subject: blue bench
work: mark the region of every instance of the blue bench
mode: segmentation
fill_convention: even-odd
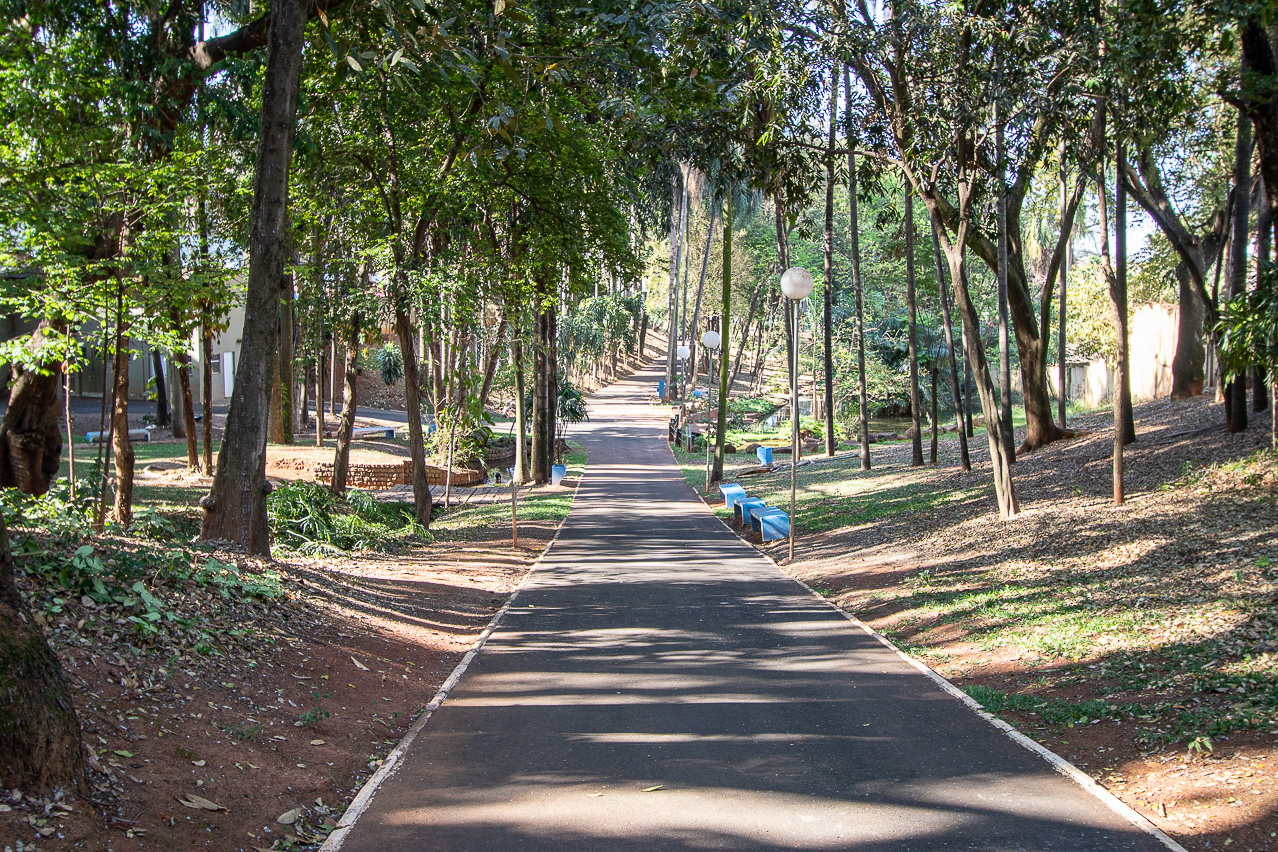
[[[778,514],[785,514],[784,510],[778,508],[777,507],[752,507],[749,512],[750,518],[750,525],[751,531],[760,532],[763,518]]]
[[[776,510],[761,517],[760,530],[763,542],[788,538],[790,534],[790,520],[788,514],[781,510]]]
[[[771,466],[773,463],[773,447],[760,446],[756,448],[756,455],[760,463]]]
[[[732,483],[720,483],[719,490],[724,499],[726,508],[732,509],[736,502],[746,498],[745,489],[738,484]]]
[[[359,439],[374,439],[378,438],[395,439],[396,429],[392,427],[361,427],[353,429],[352,437]]]
[[[736,501],[734,505],[734,522],[740,526],[747,526],[749,523],[749,511],[756,508],[766,508],[766,502],[759,498],[745,498]]]

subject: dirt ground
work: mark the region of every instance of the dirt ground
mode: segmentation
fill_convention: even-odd
[[[1190,849],[1278,850],[1278,570],[1278,457],[1252,455],[1270,442],[1267,412],[1244,435],[1226,435],[1221,407],[1203,398],[1185,402],[1153,402],[1136,407],[1138,441],[1126,449],[1128,502],[1111,506],[1112,419],[1105,413],[1079,419],[1080,436],[1019,457],[1012,472],[1024,512],[1010,523],[997,520],[983,431],[972,441],[975,471],[960,472],[954,435],[941,442],[941,466],[911,470],[908,444],[873,448],[881,496],[922,480],[938,490],[984,489],[977,495],[803,537],[796,563],[784,568],[986,703],[986,707],[1084,769],[1108,789]],[[764,548],[780,561],[784,545]]]
[[[87,743],[94,748],[93,794],[35,801],[16,790],[0,796],[0,848],[49,850],[266,849],[307,848],[321,841],[356,792],[429,701],[550,540],[553,525],[531,523],[520,525],[520,551],[512,551],[503,528],[462,544],[435,543],[426,551],[401,556],[260,563],[229,552],[217,557],[249,568],[278,571],[286,595],[274,601],[200,600],[198,590],[187,590],[186,610],[212,612],[212,630],[236,638],[200,653],[141,640],[125,627],[93,626],[93,600],[72,601],[45,625],[68,676]]]

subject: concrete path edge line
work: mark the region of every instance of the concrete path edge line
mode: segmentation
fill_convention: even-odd
[[[705,508],[731,533],[774,566],[783,576],[800,586],[825,605],[834,609],[845,618],[929,678],[946,693],[959,700],[979,716],[1018,744],[1044,759],[1060,774],[1068,777],[1118,815],[1137,828],[1152,836],[1173,852],[1189,852],[1185,848],[1141,814],[1123,802],[1072,763],[1021,732],[1010,724],[984,709],[982,705],[929,666],[904,652],[886,637],[839,606],[833,603],[800,580],[786,575],[774,558],[743,539],[740,534],[715,513],[704,497],[697,492]]]
[[[548,544],[533,562],[519,583],[473,644],[414,722],[408,731],[392,750],[379,768],[364,784],[345,810],[336,827],[319,847],[317,852],[339,852],[349,832],[369,806],[375,793],[398,769],[407,751],[437,709],[442,705],[513,604],[531,575],[555,545],[567,519],[566,515]],[[573,504],[581,484],[589,470],[588,461],[586,471],[579,477],[573,491]]]

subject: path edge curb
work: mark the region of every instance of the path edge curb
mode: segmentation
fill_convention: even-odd
[[[352,828],[367,809],[378,789],[398,771],[408,750],[435,712],[442,705],[525,587],[529,578],[554,547],[569,517],[565,516],[547,545],[532,563],[504,604],[493,617],[414,722],[377,770],[361,787],[345,810],[336,827],[318,848],[317,852],[339,852]],[[585,470],[573,487],[572,500],[574,505],[581,484],[589,473],[589,460]]]
[[[833,609],[854,625],[894,653],[904,661],[925,675],[946,693],[958,700],[1014,742],[1045,760],[1058,773],[1072,780],[1116,814],[1138,829],[1153,837],[1173,852],[1189,851],[1151,821],[1118,798],[1071,762],[1024,734],[1012,725],[986,710],[982,705],[935,670],[901,650],[888,638],[813,589],[804,582],[787,574],[773,557],[745,539],[714,512],[714,508],[696,489],[692,489],[709,512],[732,535],[774,566],[782,576],[800,586],[823,604]]]

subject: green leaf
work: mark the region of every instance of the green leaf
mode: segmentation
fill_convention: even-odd
[[[353,56],[348,54],[345,58],[348,65],[357,72],[362,72],[362,66],[358,60]]]

